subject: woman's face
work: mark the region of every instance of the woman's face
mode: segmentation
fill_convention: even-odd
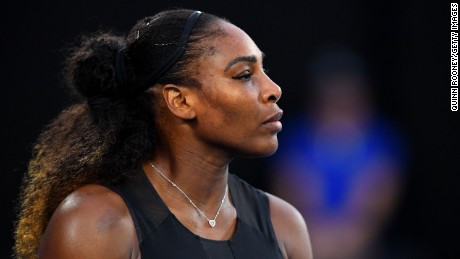
[[[279,121],[283,111],[278,107],[277,102],[281,95],[281,89],[265,73],[263,67],[263,54],[252,40],[244,31],[233,25],[225,22],[222,27],[226,35],[220,36],[210,42],[215,48],[215,54],[200,59],[197,68],[197,78],[202,85],[197,91],[198,103],[196,107],[197,117],[194,125],[196,134],[202,141],[226,151],[232,156],[262,156],[269,155],[275,152],[278,146],[277,133],[283,128]]]

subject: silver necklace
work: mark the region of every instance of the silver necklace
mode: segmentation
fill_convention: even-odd
[[[153,169],[157,172],[174,187],[187,199],[190,203],[199,213],[199,214],[207,220],[209,225],[213,228],[214,228],[216,224],[216,220],[218,216],[219,215],[228,191],[228,184],[227,184],[225,189],[225,193],[215,216],[213,219],[209,219],[202,210],[199,209],[195,204],[182,189],[178,187],[175,183],[168,178],[158,169],[154,166],[152,162],[149,161],[149,163]]]

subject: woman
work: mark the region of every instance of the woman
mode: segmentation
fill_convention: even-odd
[[[41,135],[37,143],[22,196],[22,208],[16,234],[16,252],[18,257],[65,258],[311,258],[310,243],[304,220],[294,208],[283,200],[254,188],[228,172],[229,161],[238,156],[265,156],[274,153],[278,146],[277,134],[281,129],[280,119],[282,112],[276,104],[281,95],[281,89],[265,74],[262,64],[263,54],[246,33],[226,20],[210,14],[187,10],[168,10],[142,20],[135,25],[126,39],[108,34],[101,34],[86,38],[68,59],[66,72],[69,86],[82,98],[81,102],[62,112]]]

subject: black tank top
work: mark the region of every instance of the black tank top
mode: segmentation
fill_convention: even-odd
[[[265,259],[276,258],[282,258],[276,239],[270,218],[268,197],[265,193],[253,187],[233,174],[229,174],[228,183],[230,194],[237,212],[237,221],[235,233],[230,240],[219,241],[206,239],[194,234],[179,222],[177,218],[170,212],[148,179],[143,171],[129,181],[124,181],[108,187],[120,195],[125,202],[131,214],[136,230],[142,258],[166,258],[170,259],[183,258],[191,259],[196,258],[225,259],[229,258],[244,259],[252,259],[261,258]]]

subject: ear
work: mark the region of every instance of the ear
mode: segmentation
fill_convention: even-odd
[[[196,115],[194,104],[194,101],[196,96],[192,89],[172,84],[167,84],[163,86],[162,91],[166,104],[171,112],[178,117],[187,120],[195,119]]]

